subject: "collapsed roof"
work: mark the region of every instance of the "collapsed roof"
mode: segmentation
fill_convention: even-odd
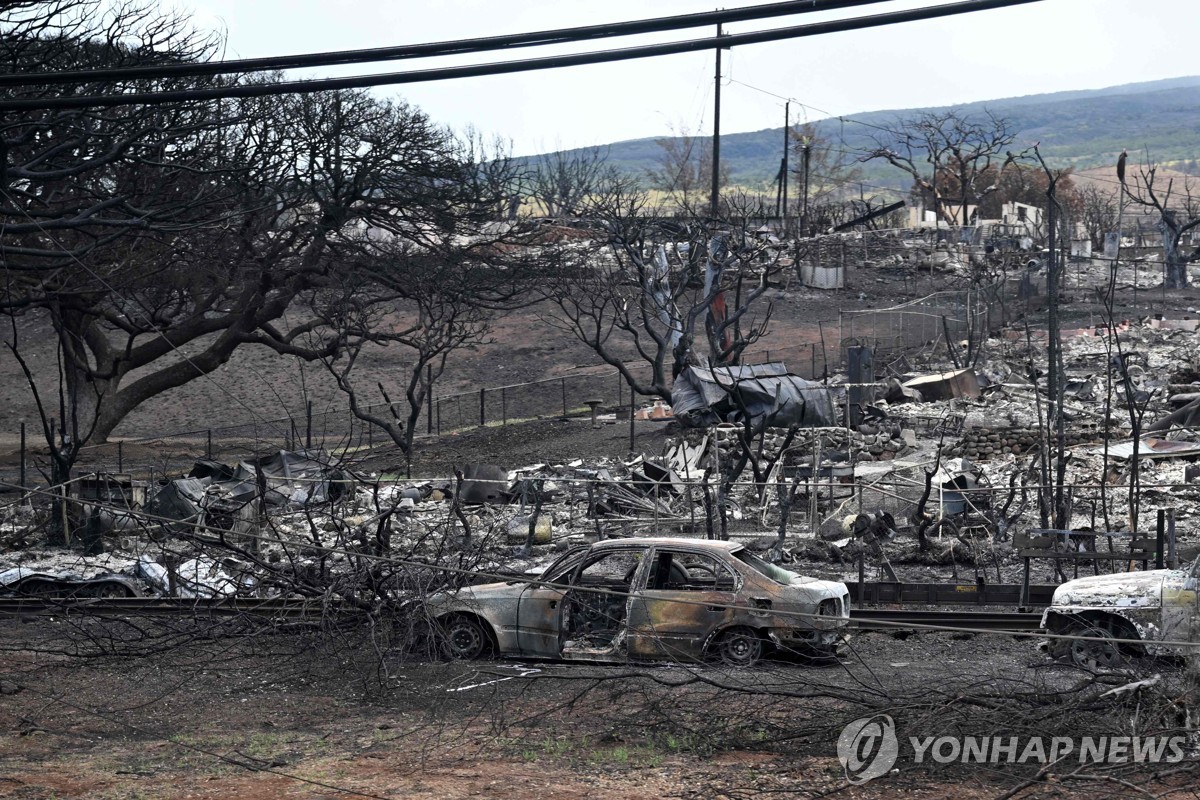
[[[763,364],[708,368],[693,366],[682,371],[676,380],[672,392],[672,404],[675,417],[686,427],[704,427],[721,422],[743,422],[747,413],[756,425],[764,420],[773,427],[831,427],[837,424],[831,391],[821,384],[788,373],[784,363]]]

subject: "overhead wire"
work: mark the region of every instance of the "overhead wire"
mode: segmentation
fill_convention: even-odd
[[[860,7],[893,0],[792,0],[752,6],[621,22],[419,44],[203,62],[56,72],[13,73],[0,75],[0,86],[93,83],[98,81],[207,76],[379,62],[489,52],[516,48],[578,43],[602,39],[678,30],[690,28]]]
[[[825,115],[825,119],[854,124],[888,133],[896,132],[886,127],[865,121],[852,115],[836,114],[804,102],[790,96],[784,96],[758,86],[753,85],[737,79],[730,79],[730,82],[784,101],[792,103]],[[1079,171],[1072,174],[1081,177],[1085,180],[1111,184],[1120,186],[1121,182],[1116,178],[1094,175],[1083,175]],[[860,155],[853,152],[830,147],[831,151],[846,155]],[[875,186],[871,188],[891,188]]]
[[[235,85],[197,89],[0,100],[0,111],[56,110],[190,102],[226,98],[244,98],[396,85],[514,73],[629,60],[772,42],[840,32],[844,32],[1029,4],[1043,0],[961,0],[955,3],[747,33],[593,52],[472,65],[336,78]]]

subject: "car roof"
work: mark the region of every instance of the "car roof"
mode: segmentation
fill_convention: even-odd
[[[728,551],[733,551],[744,547],[738,542],[684,537],[634,537],[630,538],[608,539],[593,545],[594,548],[615,548],[633,546],[685,546]]]

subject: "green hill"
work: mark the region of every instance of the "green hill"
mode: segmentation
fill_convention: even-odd
[[[1041,141],[1041,151],[1052,164],[1079,169],[1114,164],[1121,149],[1128,149],[1133,160],[1144,161],[1147,149],[1152,160],[1186,170],[1200,154],[1200,76],[1124,85],[1095,90],[1072,91],[989,100],[953,107],[970,112],[985,108],[1008,119],[1019,135],[1018,147]],[[748,187],[767,187],[774,181],[780,158],[781,128],[724,134],[721,143],[721,159],[729,166],[732,183]],[[856,151],[870,144],[872,135],[884,136],[883,132],[869,126],[888,126],[919,111],[942,111],[951,107],[873,111],[815,122],[821,135],[842,150]],[[656,167],[661,150],[655,138],[621,141],[609,145],[609,161],[624,173],[640,177]],[[867,164],[863,180],[871,184],[901,187],[908,185],[897,170],[879,162]],[[726,119],[726,128],[736,127],[737,119]]]

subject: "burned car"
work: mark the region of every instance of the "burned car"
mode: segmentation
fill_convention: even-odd
[[[431,597],[428,605],[442,632],[447,652],[455,658],[476,658],[487,654],[602,661],[649,660],[693,661],[711,658],[735,666],[752,666],[770,647],[819,655],[832,654],[849,619],[849,593],[844,583],[803,577],[764,561],[738,543],[680,538],[633,538],[608,540],[568,551],[535,579],[473,586]]]
[[[1184,655],[1190,647],[1169,642],[1194,642],[1200,635],[1198,624],[1198,560],[1185,569],[1132,572],[1082,578],[1066,582],[1055,589],[1051,604],[1043,614],[1042,627],[1049,633],[1089,637],[1077,640],[1052,639],[1048,648],[1051,656],[1091,668],[1112,668],[1129,656],[1152,655]]]
[[[55,598],[117,598],[136,597],[142,594],[136,582],[127,575],[116,573],[105,573],[87,577],[70,572],[32,570],[22,567],[0,571],[0,596]]]

